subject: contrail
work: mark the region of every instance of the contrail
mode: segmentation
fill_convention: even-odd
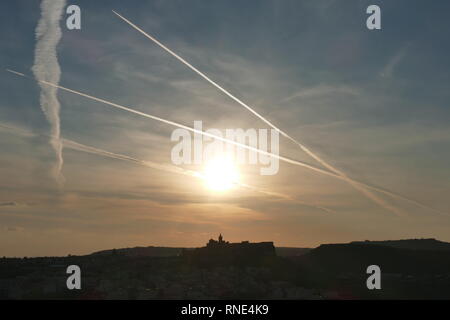
[[[231,144],[265,155],[276,158],[282,161],[296,165],[302,166],[331,176],[338,176],[331,172],[321,169],[306,163],[271,153],[267,151],[258,149],[254,147],[231,140],[200,130],[188,126],[139,111],[126,106],[115,103],[84,93],[50,82],[42,80],[36,80],[39,82],[77,95],[117,108],[132,113],[177,127],[222,141]],[[8,69],[5,70],[9,72],[32,80],[32,78],[22,73]]]
[[[131,162],[143,166],[152,168],[157,170],[184,175],[203,180],[207,179],[206,178],[203,173],[193,170],[189,170],[172,165],[166,165],[157,163],[150,161],[142,160],[128,156],[107,151],[78,143],[67,139],[63,139],[64,147],[68,147],[76,150],[94,154],[125,161]],[[321,206],[310,204],[306,202],[295,199],[290,196],[272,191],[266,190],[243,183],[235,180],[234,184],[242,188],[248,189],[254,192],[270,196],[296,202],[303,205],[321,210],[330,213],[336,213],[336,212],[328,208]]]
[[[101,149],[89,146],[65,139],[63,139],[64,146],[72,149],[84,152],[120,160],[127,161],[132,163],[162,171],[190,176],[198,179],[205,180],[206,178],[200,171],[189,170],[172,165],[166,165],[157,163],[150,161],[142,160],[125,155],[111,152]],[[335,211],[325,207],[310,204],[280,193],[269,191],[236,181],[233,183],[242,188],[248,189],[254,192],[278,198],[280,198],[292,201],[330,213],[335,213]]]
[[[138,164],[158,170],[174,173],[184,174],[191,176],[199,177],[200,175],[198,172],[185,169],[176,166],[160,164],[155,162],[142,160],[138,159],[128,156],[116,153],[111,152],[101,149],[76,142],[72,140],[61,138],[64,147],[83,152],[94,154]],[[10,133],[26,137],[31,137],[38,136],[38,134],[33,133],[24,129],[0,123],[0,128],[6,129]],[[51,138],[51,135],[43,135],[50,138]]]
[[[35,31],[37,40],[34,57],[34,63],[32,70],[36,79],[58,83],[60,79],[60,68],[57,57],[56,47],[61,37],[61,30],[59,24],[66,1],[64,0],[43,0],[41,3],[41,17],[38,23]],[[62,143],[60,137],[60,119],[59,114],[60,108],[60,104],[57,97],[57,89],[46,86],[41,86],[40,101],[41,107],[51,127],[51,136],[50,143],[56,154],[56,164],[52,170],[52,174],[60,186],[62,186],[64,179],[61,172],[63,163],[62,148]]]
[[[196,133],[206,136],[253,151],[262,154],[278,159],[284,162],[299,166],[304,167],[319,173],[336,178],[340,180],[346,181],[345,178],[333,172],[327,171],[304,162],[292,159],[263,150],[231,140],[200,130],[172,121],[155,116],[121,105],[99,98],[71,89],[45,81],[38,81],[44,84],[61,89],[61,90],[69,92],[107,105],[155,120]],[[370,185],[359,181],[353,180],[354,183],[367,188],[390,196],[394,198],[403,200],[416,205],[422,208],[433,211],[440,214],[448,214],[430,207],[417,201],[379,187]],[[32,78],[22,73],[8,69],[5,70],[11,73],[30,79]]]
[[[245,108],[272,128],[278,131],[280,134],[294,143],[302,150],[326,168],[331,171],[342,177],[344,181],[345,181],[368,197],[370,199],[384,208],[392,211],[397,214],[403,214],[398,209],[390,205],[382,199],[351,179],[344,173],[325,161],[305,146],[273,124],[267,119],[260,114],[251,107],[233,95],[187,61],[149,34],[115,11],[111,10],[114,14],[159,46],[188,67],[204,79],[222,92],[236,102]]]
[[[110,158],[124,161],[162,171],[193,177],[199,179],[204,180],[207,178],[200,172],[186,169],[171,165],[166,165],[150,161],[138,159],[133,157],[108,151],[76,142],[72,140],[61,138],[64,148],[69,148],[74,150]],[[241,182],[235,181],[234,184],[238,186],[252,191],[258,193],[274,197],[293,201],[306,206],[322,210],[329,213],[336,213],[336,212],[328,208],[321,206],[310,204],[280,193],[270,191],[255,187]],[[10,133],[27,137],[32,137],[38,135],[20,128],[10,126],[0,123],[0,128],[6,129]]]

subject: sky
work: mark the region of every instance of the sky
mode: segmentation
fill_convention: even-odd
[[[444,1],[348,1],[328,0],[306,1],[196,1],[72,1],[41,11],[40,1],[1,1],[0,40],[0,218],[0,256],[40,256],[82,254],[104,249],[151,245],[188,247],[201,246],[220,233],[229,241],[274,241],[276,246],[314,247],[323,243],[412,238],[435,238],[450,242],[450,100],[449,19],[450,2]],[[172,168],[171,151],[175,144],[170,138],[175,127],[37,83],[36,79],[45,80],[147,113],[192,127],[195,121],[202,120],[204,129],[251,128],[270,130],[269,126],[111,12],[115,10],[166,45],[222,87],[351,179],[398,194],[417,203],[353,185],[347,181],[281,161],[277,175],[260,176],[258,165],[240,165],[241,184],[223,192],[211,191],[200,178],[143,165],[142,161]],[[329,171],[287,138],[280,136],[280,154]],[[65,8],[72,3],[81,8],[81,30],[67,29]],[[366,29],[367,7],[373,3],[381,7],[381,30]],[[110,156],[72,146],[76,143],[124,157]],[[202,166],[179,165],[179,171],[202,170]],[[8,72],[6,68],[26,74],[28,79]],[[59,25],[44,22],[55,17]],[[41,30],[36,30],[43,13]]]

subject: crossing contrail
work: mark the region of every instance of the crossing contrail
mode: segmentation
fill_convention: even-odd
[[[42,80],[35,80],[38,82],[54,87],[58,88],[61,90],[75,94],[116,108],[148,118],[180,128],[225,142],[231,144],[262,154],[279,159],[279,160],[296,165],[302,166],[330,176],[337,177],[337,175],[333,173],[311,165],[307,163],[285,157],[263,150],[232,140],[228,139],[200,130],[188,126],[169,120],[152,115],[115,103],[78,91],[56,84]],[[5,69],[10,73],[33,80],[32,78],[22,73],[9,69]]]
[[[284,162],[299,166],[304,167],[324,175],[330,176],[340,180],[346,181],[345,178],[333,172],[322,169],[301,161],[282,156],[244,144],[228,139],[200,130],[172,121],[168,120],[152,115],[118,104],[84,93],[55,84],[45,81],[37,81],[47,85],[58,88],[64,91],[72,93],[101,103],[148,118],[177,127],[185,129],[189,131],[213,138],[249,150],[278,159]],[[391,191],[365,183],[353,180],[354,183],[366,188],[379,192],[397,199],[403,200],[425,209],[433,211],[437,213],[446,215],[448,213],[445,213],[414,200]],[[10,73],[33,80],[34,79],[22,73],[9,69],[5,69]]]
[[[102,149],[79,143],[68,139],[60,138],[64,148],[69,148],[74,150],[101,156],[118,160],[120,160],[162,171],[193,177],[198,179],[205,180],[206,178],[203,173],[196,171],[187,169],[172,165],[167,165],[146,160],[143,160],[129,156],[104,150]],[[233,184],[239,187],[258,193],[299,203],[303,205],[321,210],[330,213],[336,213],[335,211],[325,207],[312,204],[291,197],[287,195],[271,191],[256,187],[237,181],[233,182]],[[38,135],[24,129],[7,125],[0,123],[0,128],[6,129],[10,133],[26,137],[33,137]]]
[[[395,207],[389,204],[381,198],[360,184],[356,183],[343,172],[330,164],[317,155],[304,145],[280,129],[259,113],[218,84],[183,58],[152,36],[124,17],[112,9],[112,12],[136,30],[155,43],[178,60],[184,64],[212,85],[236,102],[245,108],[261,120],[272,128],[276,130],[283,136],[297,145],[302,150],[326,168],[331,171],[342,177],[344,181],[345,181],[368,197],[370,199],[382,207],[397,214],[402,214],[402,212]]]

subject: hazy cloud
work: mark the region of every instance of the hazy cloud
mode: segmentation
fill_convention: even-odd
[[[14,202],[1,202],[0,205],[0,207],[5,207],[14,206],[18,206],[18,203]]]

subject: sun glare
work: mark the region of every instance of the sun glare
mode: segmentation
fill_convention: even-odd
[[[219,191],[225,191],[230,189],[238,183],[239,179],[239,172],[231,159],[225,158],[216,158],[211,160],[205,165],[204,174],[204,178],[207,186],[210,190]]]

